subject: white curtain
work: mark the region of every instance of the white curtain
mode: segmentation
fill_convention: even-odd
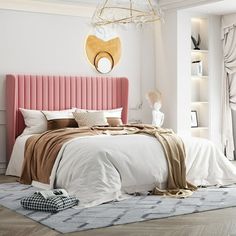
[[[223,42],[224,62],[224,74],[222,90],[223,88],[223,117],[222,122],[223,120],[222,131],[222,139],[226,156],[231,160],[235,159],[234,158],[234,142],[233,133],[232,114],[231,109],[236,111],[236,14],[228,15],[222,18],[222,38]]]

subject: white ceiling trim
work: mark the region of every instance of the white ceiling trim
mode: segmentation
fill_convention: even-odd
[[[95,7],[90,5],[91,6],[80,5],[76,4],[76,5],[67,4],[59,3],[52,3],[43,1],[21,0],[1,0],[0,3],[0,9],[23,11],[42,13],[53,14],[68,15],[75,16],[88,17],[92,17],[93,14],[95,10]]]
[[[91,0],[89,4],[85,4],[84,0],[80,2],[79,0],[73,1],[62,0],[56,1],[57,0],[52,1],[38,0],[0,0],[0,9],[24,11],[42,13],[55,14],[66,15],[86,17],[92,17],[93,13],[95,10],[96,4],[91,4]],[[163,11],[181,9],[201,5],[214,2],[222,1],[224,0],[159,0],[159,4]]]
[[[159,6],[164,10],[171,10],[187,8],[195,6],[207,4],[215,2],[224,1],[222,0],[159,0]]]

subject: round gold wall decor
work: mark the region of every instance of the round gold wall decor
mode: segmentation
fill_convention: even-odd
[[[110,53],[101,51],[101,52],[98,53],[95,57],[94,61],[94,65],[98,72],[105,74],[110,72],[113,69],[114,65],[114,60],[111,54]]]
[[[119,61],[121,56],[121,43],[119,38],[118,37],[110,40],[109,41],[105,41],[93,35],[89,35],[86,41],[86,48],[85,46],[87,57],[91,64],[95,67],[98,72],[105,74],[105,73],[109,73],[113,68]]]

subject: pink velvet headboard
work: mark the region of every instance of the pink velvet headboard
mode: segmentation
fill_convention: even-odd
[[[6,97],[7,119],[7,156],[9,161],[10,156],[16,137],[21,134],[25,126],[24,123],[23,118],[19,110],[21,108],[40,110],[60,110],[75,107],[86,109],[93,109],[102,110],[123,107],[122,118],[123,123],[127,123],[128,97],[128,79],[124,78],[81,77],[63,76],[45,76],[23,75],[6,75]]]

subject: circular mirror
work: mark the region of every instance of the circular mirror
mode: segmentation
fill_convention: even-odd
[[[103,74],[109,73],[113,68],[114,64],[114,62],[113,58],[110,53],[106,52],[102,51],[104,52],[99,52],[96,56],[94,61],[94,65],[97,71]]]

